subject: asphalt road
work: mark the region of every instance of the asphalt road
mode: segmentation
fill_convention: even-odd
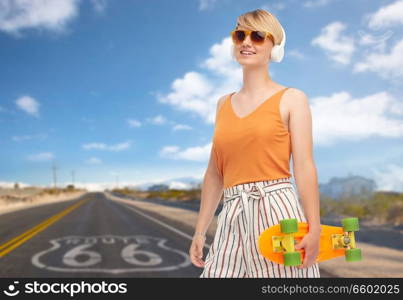
[[[2,215],[0,219],[0,277],[158,277],[198,277],[202,270],[192,265],[187,253],[190,245],[190,240],[186,239],[138,214],[127,206],[107,199],[102,193],[88,193],[77,199],[60,203],[56,203],[18,211]],[[45,224],[30,233],[29,230],[51,217],[59,214],[75,204],[77,206],[55,221],[51,219],[50,224]],[[16,236],[21,236],[18,240],[12,241]],[[17,247],[12,248],[18,243]]]
[[[142,212],[169,225],[163,226],[138,213],[129,205],[107,199],[103,193],[88,193],[76,199],[20,210],[1,215],[0,220],[0,277],[74,277],[138,277],[142,278],[155,277],[198,277],[203,270],[194,266],[190,261],[188,254],[191,241],[184,235],[192,236],[192,229],[181,224],[146,211]],[[321,277],[330,277],[326,272],[321,271]],[[177,232],[168,228],[170,224]],[[206,242],[211,244],[211,236]]]

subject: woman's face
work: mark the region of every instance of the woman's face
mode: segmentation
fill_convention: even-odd
[[[271,50],[274,45],[268,36],[262,44],[256,44],[250,39],[250,35],[247,35],[243,42],[238,44],[233,44],[233,54],[238,63],[244,66],[259,65],[266,65],[269,63]],[[241,53],[242,50],[250,51],[254,53],[250,55]],[[236,28],[239,30],[247,29],[240,26]]]

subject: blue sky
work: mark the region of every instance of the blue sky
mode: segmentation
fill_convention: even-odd
[[[57,165],[57,180],[59,184],[70,184],[74,170],[76,184],[92,189],[114,186],[118,180],[120,185],[169,180],[172,187],[186,187],[178,178],[187,177],[203,178],[210,152],[216,103],[221,95],[241,89],[242,71],[238,63],[231,58],[229,33],[235,25],[236,17],[245,12],[259,8],[266,9],[276,15],[287,33],[284,60],[280,63],[270,63],[269,72],[275,82],[302,90],[309,98],[313,120],[314,156],[320,184],[335,176],[360,175],[374,179],[380,189],[403,191],[403,87],[403,1],[337,0],[298,1],[180,0],[175,1],[59,0],[12,1],[0,0],[0,184],[5,185],[19,182],[23,184],[52,185],[52,166]]]

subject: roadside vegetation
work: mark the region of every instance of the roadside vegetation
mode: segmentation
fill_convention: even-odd
[[[403,225],[403,193],[379,191],[371,194],[367,194],[344,197],[337,199],[330,198],[322,195],[320,212],[322,217],[333,216],[354,216],[364,220],[369,220],[375,223],[380,224],[388,223],[397,226]],[[114,192],[132,197],[144,199],[162,199],[168,201],[195,202],[195,205],[199,205],[201,190],[199,189],[182,190],[178,189],[168,189],[143,191],[134,189],[124,188],[111,190]]]

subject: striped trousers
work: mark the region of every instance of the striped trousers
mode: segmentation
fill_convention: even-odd
[[[223,207],[218,216],[216,233],[205,260],[205,266],[199,278],[253,277],[266,278],[316,278],[320,277],[318,262],[307,268],[300,269],[293,266],[286,266],[272,262],[260,254],[258,250],[258,239],[260,234],[269,227],[278,224],[282,219],[295,218],[300,222],[307,222],[305,215],[290,178],[280,178],[282,179],[269,180],[239,184],[224,189]]]

